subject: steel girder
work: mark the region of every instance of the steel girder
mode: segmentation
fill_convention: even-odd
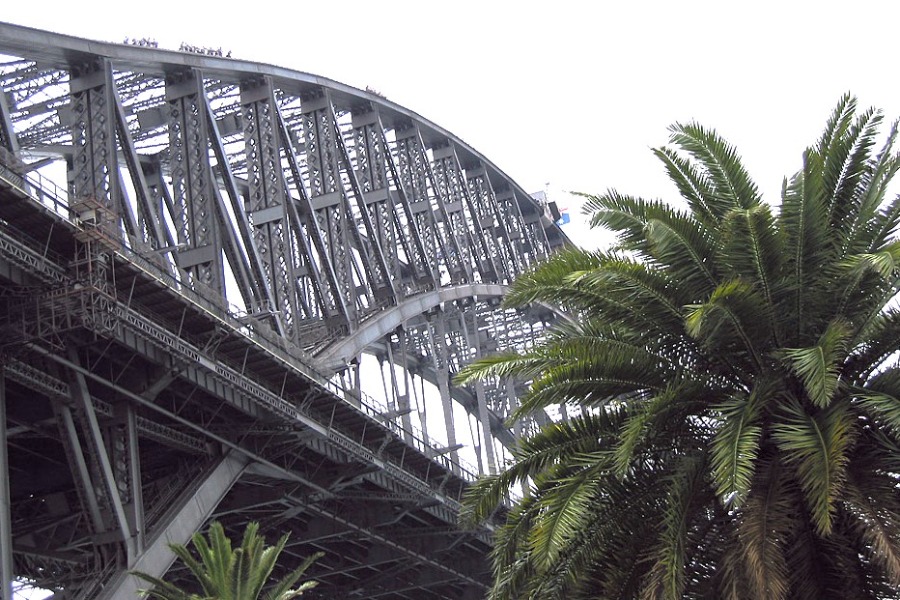
[[[12,345],[37,357],[42,374],[19,356],[3,361],[16,398],[31,389],[47,402],[40,419],[16,411],[10,446],[27,451],[26,431],[61,451],[53,469],[67,470],[69,483],[52,529],[14,537],[20,571],[58,573],[67,581],[105,580],[98,571],[142,557],[167,495],[139,490],[155,477],[141,446],[161,447],[179,457],[216,455],[216,447],[241,448],[253,465],[267,465],[266,478],[301,480],[302,493],[281,513],[327,515],[333,524],[348,518],[335,503],[341,494],[430,494],[462,476],[459,442],[469,428],[481,471],[494,470],[514,436],[503,421],[515,404],[515,384],[503,380],[460,389],[451,378],[468,361],[504,345],[528,346],[553,316],[540,308],[519,312],[501,309],[498,295],[518,274],[566,242],[547,210],[474,149],[433,123],[381,96],[300,72],[191,53],[92,42],[0,23],[0,126],[0,187],[31,201],[0,203],[0,281],[8,309],[0,321]],[[421,566],[400,577],[396,586],[376,585],[371,594],[399,598],[432,587],[426,598],[465,595],[459,574],[403,544],[394,550]],[[379,356],[387,406],[372,406],[357,369],[352,388],[297,396],[290,390],[329,385],[328,377],[355,364],[363,351]],[[400,519],[425,530],[452,521],[452,516],[424,504]],[[444,434],[428,436],[425,380],[436,386]],[[366,535],[367,544],[396,544],[352,517],[335,539]],[[362,559],[334,570],[338,594],[359,589],[349,572],[369,570]],[[343,474],[320,481],[315,475],[325,463]],[[85,563],[88,547],[101,548],[99,562]],[[471,415],[469,422],[458,420],[457,402]]]

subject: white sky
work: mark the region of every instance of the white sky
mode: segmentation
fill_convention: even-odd
[[[126,37],[154,37],[162,47],[177,49],[181,42],[230,50],[235,58],[260,61],[319,75],[361,88],[368,86],[458,135],[531,192],[549,187],[550,197],[571,210],[573,222],[564,229],[574,241],[595,247],[603,237],[588,235],[578,215],[578,202],[565,191],[602,192],[609,188],[647,197],[676,198],[650,148],[666,143],[668,124],[695,120],[714,128],[736,146],[767,199],[776,203],[783,177],[799,169],[802,149],[815,140],[842,93],[855,93],[863,107],[881,107],[889,122],[900,117],[900,86],[896,72],[898,3],[865,0],[811,2],[635,1],[629,2],[456,0],[449,2],[385,0],[216,2],[158,0],[148,2],[45,0],[39,2],[5,1],[0,20],[93,39],[120,42]]]
[[[574,241],[595,246],[598,236],[586,236],[577,219],[578,201],[564,193],[570,190],[598,193],[612,187],[637,196],[674,198],[675,194],[648,148],[666,143],[668,124],[692,119],[714,128],[737,147],[768,200],[776,202],[782,179],[799,168],[802,149],[816,139],[842,92],[855,93],[863,107],[881,107],[889,121],[900,117],[900,90],[894,68],[900,3],[870,1],[766,1],[740,4],[719,1],[541,2],[494,0],[439,2],[395,0],[359,0],[238,3],[159,0],[152,2],[52,1],[6,2],[0,20],[95,39],[120,42],[126,37],[153,37],[164,47],[176,49],[181,42],[231,50],[234,57],[265,62],[320,75],[361,88],[369,86],[463,138],[531,192],[549,186],[550,196],[573,213],[573,223],[565,228]]]

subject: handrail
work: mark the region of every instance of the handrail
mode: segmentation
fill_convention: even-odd
[[[21,192],[68,221],[72,222],[69,212],[68,192],[58,186],[55,182],[36,171],[31,171],[24,174],[17,173],[0,159],[0,178]],[[37,190],[37,197],[31,190]]]

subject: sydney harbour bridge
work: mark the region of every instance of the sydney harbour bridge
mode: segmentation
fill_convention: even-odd
[[[496,380],[463,388],[452,381],[462,364],[501,348],[527,347],[554,317],[546,309],[504,310],[499,301],[516,275],[568,242],[554,222],[553,206],[533,198],[481,154],[438,125],[372,92],[292,70],[187,50],[93,41],[0,23],[0,512],[0,570],[5,598],[13,581],[27,581],[70,600],[135,598],[139,583],[127,573],[132,568],[177,580],[183,574],[166,544],[185,542],[214,518],[236,533],[255,520],[272,543],[286,531],[292,536],[278,569],[289,569],[314,552],[325,552],[308,573],[321,582],[308,598],[473,599],[482,597],[489,582],[490,527],[466,532],[457,525],[461,494],[478,473],[497,470],[517,433],[504,422],[516,399],[516,383]]]

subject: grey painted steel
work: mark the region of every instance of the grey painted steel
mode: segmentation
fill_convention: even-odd
[[[129,570],[136,570],[161,578],[174,561],[176,556],[168,549],[169,544],[187,545],[192,536],[210,517],[216,508],[241,475],[248,462],[246,457],[231,451],[221,459],[219,464],[194,485],[191,494],[185,495],[183,505],[174,511],[165,527],[137,559],[129,563]],[[131,575],[122,570],[95,600],[132,600],[138,596],[138,590],[146,587],[146,583]]]
[[[0,91],[0,148],[8,152],[15,153],[18,149],[18,143],[12,121],[9,112],[5,92]]]
[[[124,433],[127,456],[127,471],[125,475],[128,483],[130,515],[129,520],[133,528],[135,551],[138,556],[142,555],[145,551],[146,537],[146,524],[142,484],[139,447],[139,432],[137,415],[131,403],[118,407]]]
[[[376,317],[367,321],[356,331],[340,340],[318,355],[328,368],[337,369],[411,319],[424,314],[446,302],[452,302],[466,298],[487,298],[502,297],[506,291],[506,286],[494,284],[462,284],[441,288],[434,291],[419,294],[383,311]]]
[[[83,450],[70,408],[55,403],[54,409],[57,414],[57,420],[64,431],[62,438],[67,446],[67,457],[73,465],[73,469],[77,477],[78,490],[82,496],[83,503],[87,505],[87,511],[90,518],[93,534],[101,534],[105,532],[106,528],[101,510],[97,492],[91,478],[88,461]]]
[[[459,495],[473,475],[459,460],[473,446],[481,471],[495,471],[515,438],[503,421],[515,405],[515,386],[503,381],[461,388],[451,379],[467,362],[505,345],[526,348],[554,316],[542,307],[510,312],[499,303],[512,279],[567,241],[544,207],[483,156],[444,129],[380,96],[313,75],[216,56],[189,47],[183,51],[89,41],[0,23],[0,82],[3,94],[0,171],[0,292],[11,298],[9,314],[0,314],[0,328],[22,357],[8,363],[17,399],[36,392],[40,420],[18,410],[16,436],[30,430],[64,469],[67,497],[15,508],[15,529],[29,509],[75,520],[55,533],[23,533],[22,569],[55,575],[82,598],[92,597],[128,564],[157,563],[162,509],[195,473],[187,466],[161,473],[155,454],[196,463],[227,447],[252,465],[216,496],[210,512],[232,522],[258,514],[270,526],[296,528],[307,551],[336,543],[337,555],[323,572],[332,593],[357,592],[399,600],[472,596],[485,587],[485,534],[455,532]],[[386,407],[371,398],[360,356],[373,353],[381,366]],[[52,192],[43,177],[64,160],[69,188]],[[180,518],[187,529],[200,528],[205,516]],[[415,497],[372,506],[362,498]],[[458,404],[469,414],[457,422]]]
[[[256,85],[245,84],[241,90],[242,117],[247,160],[249,193],[246,199],[246,213],[253,225],[252,243],[261,259],[265,281],[272,296],[273,306],[267,308],[274,311],[273,318],[280,333],[293,341],[297,339],[297,323],[303,316],[298,308],[295,287],[294,260],[286,204],[289,200],[285,189],[284,178],[281,172],[273,171],[270,166],[279,162],[276,102],[270,85],[263,83]]]
[[[118,488],[116,479],[100,428],[99,424],[84,377],[80,372],[74,371],[72,375],[71,386],[73,394],[79,407],[79,412],[85,424],[85,434],[86,442],[90,447],[90,454],[94,460],[95,466],[99,472],[98,478],[102,479],[102,484],[95,483],[96,487],[103,487],[106,508],[112,512],[115,522],[116,532],[125,543],[129,562],[133,559],[136,553],[135,543]],[[68,359],[78,365],[78,356],[74,348],[70,348]]]
[[[99,59],[95,61],[87,61],[72,68],[70,87],[73,141],[73,153],[71,178],[74,198],[94,198],[103,203],[107,209],[114,213],[118,213],[119,182],[116,176],[117,170],[114,105],[111,101],[112,73],[106,60]]]
[[[208,149],[207,104],[200,73],[192,71],[172,74],[166,80],[166,100],[168,104],[169,134],[173,196],[176,212],[174,216],[178,242],[188,249],[177,252],[179,265],[189,274],[193,282],[210,288],[221,295],[225,292],[224,267],[222,262],[219,227],[216,218],[217,203],[212,184],[212,171]]]

